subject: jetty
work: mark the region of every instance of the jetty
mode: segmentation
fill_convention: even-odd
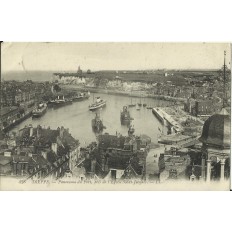
[[[176,121],[168,114],[163,110],[161,108],[155,107],[157,108],[153,108],[152,111],[153,113],[157,118],[163,125],[167,125],[171,126],[171,127],[175,133],[180,133],[184,131],[183,126],[182,128],[181,124]]]

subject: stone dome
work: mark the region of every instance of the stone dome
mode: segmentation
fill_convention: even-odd
[[[221,149],[226,149],[230,148],[230,135],[231,129],[230,131],[231,124],[231,120],[230,116],[227,111],[223,108],[221,112],[213,115],[206,120],[204,124],[202,134],[198,141],[200,141],[204,144],[210,147],[213,147]]]

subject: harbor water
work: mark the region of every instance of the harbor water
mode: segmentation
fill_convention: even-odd
[[[67,105],[56,109],[50,108],[47,111],[41,118],[29,118],[22,122],[22,123],[13,129],[16,131],[30,124],[31,124],[35,127],[39,125],[46,128],[50,126],[51,129],[56,129],[59,127],[64,126],[64,128],[68,128],[73,137],[79,140],[82,146],[94,141],[96,141],[96,134],[92,130],[91,121],[95,116],[95,112],[89,111],[88,107],[93,101],[97,97],[107,101],[106,105],[107,106],[100,110],[100,116],[106,129],[103,130],[103,133],[116,134],[116,132],[126,136],[128,132],[128,126],[124,125],[121,125],[120,116],[123,106],[130,104],[142,103],[154,107],[171,105],[173,103],[165,101],[148,98],[133,98],[125,96],[104,94],[91,94],[90,99],[80,102],[74,102],[70,105]],[[153,114],[151,109],[141,106],[139,111],[136,106],[128,108],[133,119],[130,124],[134,126],[136,135],[140,135],[145,134],[151,137],[152,142],[156,144],[159,136],[162,132],[166,133],[166,130]]]

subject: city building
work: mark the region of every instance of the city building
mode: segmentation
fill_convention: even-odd
[[[211,115],[220,111],[222,103],[216,99],[212,99],[198,100],[190,98],[188,98],[187,101],[184,106],[184,110],[194,116],[204,116]]]
[[[68,173],[72,173],[78,159],[79,153],[79,144],[78,140],[74,139],[69,132],[69,130],[62,127],[55,130],[48,128],[42,128],[40,125],[36,128],[29,126],[19,130],[19,134],[13,136],[5,139],[6,142],[1,145],[0,149],[0,153],[1,175],[20,176],[24,176],[25,179],[44,178],[51,176],[55,178],[62,178]]]
[[[20,113],[19,108],[20,107],[12,106],[10,107],[5,107],[1,108],[0,115],[0,130],[2,130],[9,125],[14,122],[14,121],[18,119]]]
[[[85,157],[85,166],[86,172],[91,178],[95,176],[102,179],[108,179],[112,180],[123,179],[129,179],[134,178],[143,179],[145,176],[145,168],[147,152],[149,148],[150,138],[146,136],[140,136],[140,137],[132,135],[128,136],[123,136],[119,134],[115,135],[103,134],[98,136],[98,143],[91,148],[90,152],[87,153]]]

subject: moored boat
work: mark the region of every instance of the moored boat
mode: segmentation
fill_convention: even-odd
[[[140,94],[140,100],[138,104],[139,108],[140,107],[142,106],[141,99],[141,92]]]
[[[121,122],[124,121],[130,121],[131,120],[130,113],[128,110],[128,107],[127,106],[123,106],[123,110],[120,115]]]
[[[49,106],[54,107],[59,107],[72,104],[72,99],[65,99],[65,98],[63,95],[62,97],[58,96],[57,99],[49,101],[48,104]]]
[[[85,93],[80,93],[72,98],[72,100],[76,102],[77,101],[81,101],[89,99],[90,95],[90,92],[83,92]]]
[[[100,113],[96,113],[95,117],[96,118],[92,119],[92,128],[94,132],[99,132],[104,131],[102,130],[106,128],[105,126],[104,128],[103,122],[100,118]]]
[[[47,109],[47,104],[45,103],[40,103],[37,107],[37,108],[32,111],[32,117],[40,117],[45,114],[45,113]]]
[[[128,130],[128,135],[133,135],[135,131],[134,126],[130,125],[129,129]]]
[[[132,103],[132,97],[131,99],[131,103],[127,105],[129,106],[127,107],[135,107],[137,105]]]
[[[91,110],[92,111],[106,106],[106,100],[103,100],[99,97],[97,97],[97,99],[93,104],[89,105],[89,110]]]

